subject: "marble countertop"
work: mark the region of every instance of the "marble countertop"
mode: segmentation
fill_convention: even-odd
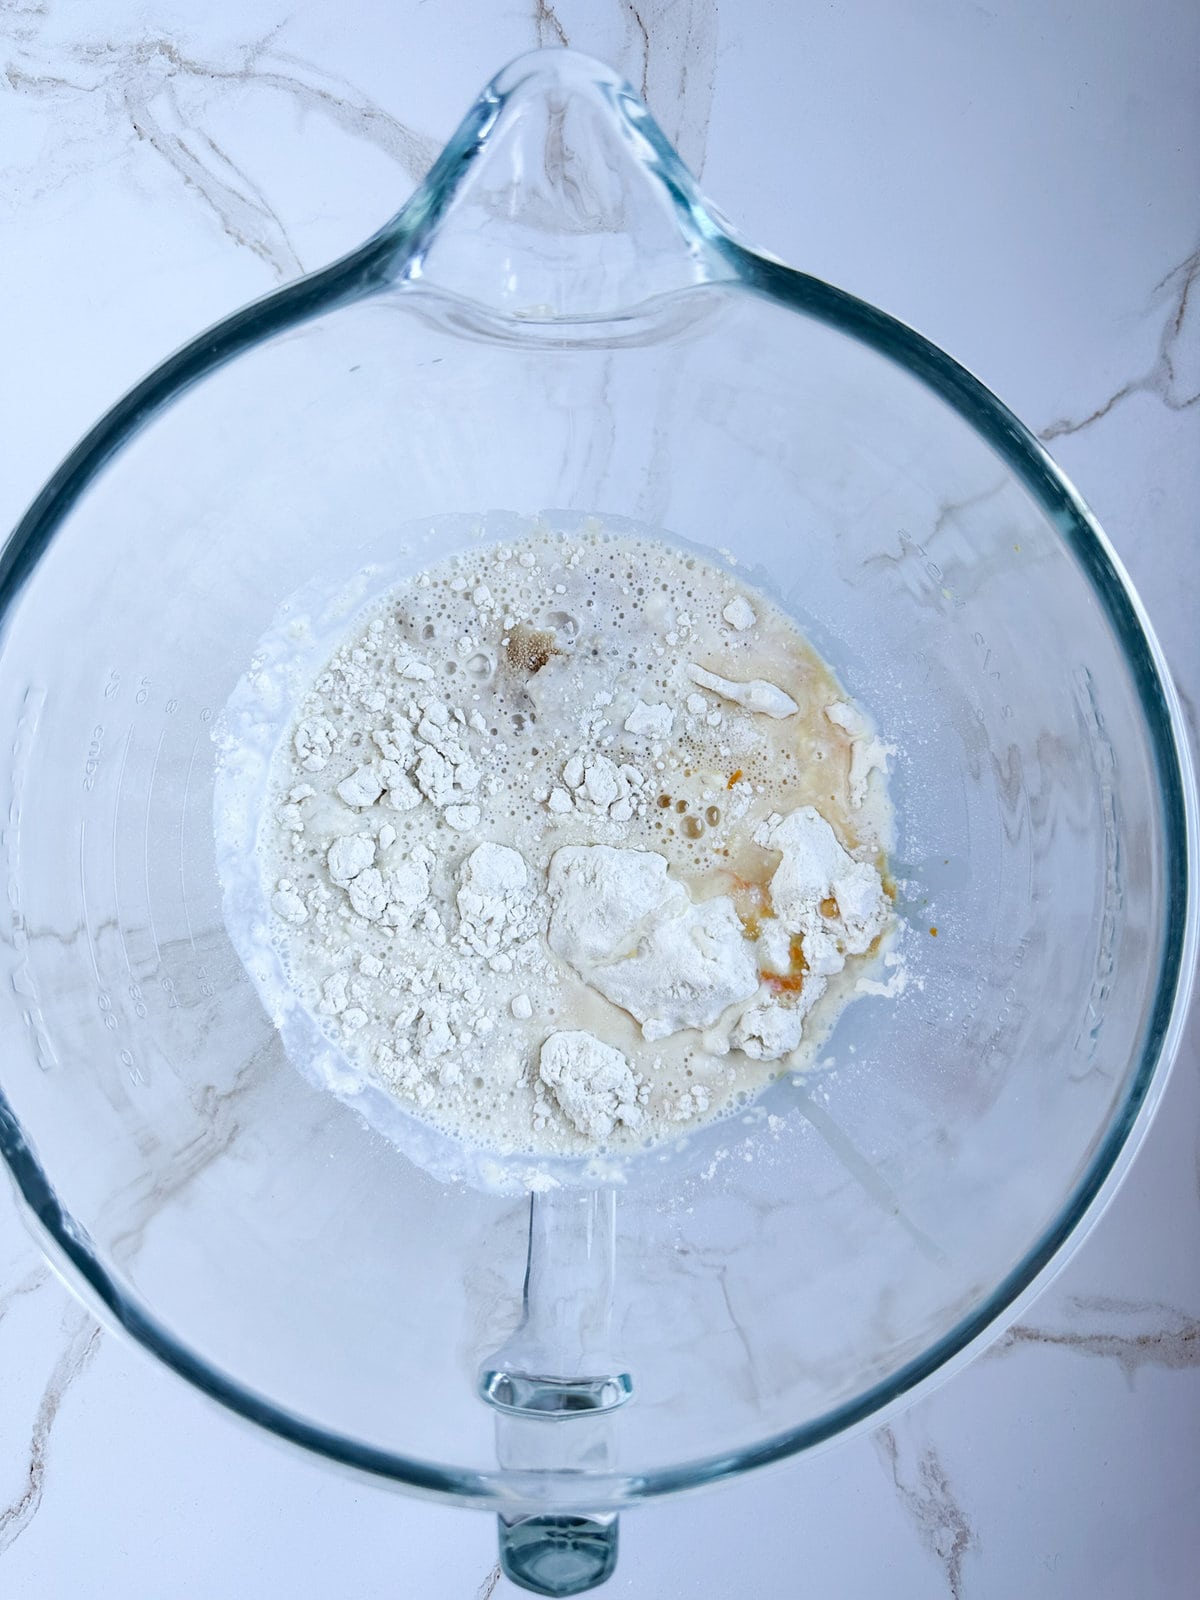
[[[504,6],[457,0],[187,6],[180,0],[0,0],[0,525],[8,527],[79,433],[134,380],[201,325],[356,243],[398,207],[483,82],[505,60],[536,44],[569,43],[616,64],[642,92],[711,195],[754,242],[902,316],[962,360],[1039,432],[1096,510],[1148,604],[1195,730],[1200,681],[1198,506],[1200,499],[1200,12],[1180,0],[1014,0],[996,8],[954,0],[854,0],[816,7],[757,0],[577,0]],[[1200,1542],[1200,1017],[1195,1015],[1158,1116],[1118,1197],[1065,1269],[997,1346],[884,1429],[717,1491],[625,1515],[621,1564],[606,1593],[667,1600],[732,1595],[984,1599],[1014,1595],[1169,1600],[1195,1593]],[[492,1521],[344,1479],[248,1430],[92,1322],[41,1262],[5,1189],[0,1195],[0,1593],[8,1600],[67,1600],[115,1594],[197,1600],[345,1593],[358,1599],[501,1600]]]

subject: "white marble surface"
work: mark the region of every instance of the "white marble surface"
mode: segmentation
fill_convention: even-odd
[[[713,197],[753,240],[903,316],[967,363],[1043,435],[1097,510],[1144,596],[1189,706],[1200,696],[1196,507],[1200,497],[1200,12],[1184,0],[1013,0],[994,9],[957,0],[854,0],[820,7],[759,0],[563,0],[556,6],[425,0],[184,4],[182,0],[0,0],[0,524],[7,527],[81,430],[133,380],[204,322],[355,243],[397,207],[481,84],[501,62],[536,43],[569,42],[615,63],[638,85]],[[716,1596],[1069,1597],[1168,1600],[1195,1594],[1200,1557],[1200,1018],[1195,1019],[1156,1122],[1122,1191],[1086,1243],[1003,1343],[885,1430],[719,1491],[625,1516],[621,1565],[608,1593],[666,1600]],[[65,1600],[112,1595],[243,1600],[323,1594],[465,1600],[517,1593],[495,1575],[492,1519],[428,1505],[336,1476],[239,1425],[91,1322],[50,1275],[0,1192],[0,1593],[8,1600]]]

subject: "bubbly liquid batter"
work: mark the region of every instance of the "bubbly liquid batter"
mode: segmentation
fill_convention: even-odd
[[[807,1067],[888,931],[886,749],[790,619],[730,572],[670,543],[606,533],[598,522],[568,537],[537,523],[520,540],[477,547],[418,573],[358,618],[305,697],[275,755],[258,848],[275,940],[294,990],[348,1060],[427,1121],[488,1150],[568,1153],[640,1145],[729,1110],[776,1073]]]

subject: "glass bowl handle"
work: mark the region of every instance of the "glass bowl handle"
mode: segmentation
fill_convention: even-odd
[[[528,1247],[521,1320],[509,1339],[480,1366],[479,1393],[495,1412],[499,1466],[513,1471],[581,1474],[611,1469],[615,1453],[615,1413],[632,1397],[632,1381],[613,1351],[610,1326],[615,1255],[616,1194],[611,1190],[557,1190],[530,1196]],[[560,1597],[584,1592],[609,1578],[616,1565],[619,1527],[615,1513],[555,1513],[552,1509],[499,1517],[500,1562],[509,1580],[535,1593]]]

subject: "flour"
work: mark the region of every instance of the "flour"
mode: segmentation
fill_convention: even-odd
[[[650,705],[639,699],[623,725],[626,731],[647,736],[653,740],[664,740],[670,737],[674,720],[674,714],[669,705],[662,703]]]
[[[895,920],[885,886],[888,835],[887,768],[891,751],[785,616],[722,569],[664,543],[607,535],[598,524],[568,540],[536,524],[522,540],[476,548],[418,574],[362,615],[312,682],[273,758],[270,798],[259,823],[258,853],[276,948],[292,989],[351,1068],[447,1133],[497,1152],[579,1152],[641,1145],[733,1108],[778,1071],[805,1070],[848,998],[901,993],[905,969],[894,961],[882,983],[868,974]]]
[[[734,630],[743,631],[753,626],[757,619],[756,614],[745,597],[738,595],[722,608],[722,617]]]
[[[551,911],[547,936],[551,949],[568,961],[593,988],[636,1018],[646,1040],[660,1039],[688,1028],[703,1028],[716,1021],[726,1008],[756,992],[759,980],[754,957],[731,900],[720,896],[694,905],[683,885],[669,878],[666,858],[651,852],[597,846],[560,848],[551,859],[548,882]]]
[[[896,747],[885,743],[875,735],[866,717],[857,708],[838,702],[825,707],[825,715],[831,722],[845,731],[851,738],[851,757],[848,778],[848,793],[851,807],[856,810],[861,808],[867,797],[872,774],[877,773],[886,776],[889,759],[897,754]]]
[[[779,719],[791,716],[799,709],[797,701],[773,683],[756,679],[740,682],[731,681],[693,663],[688,665],[688,674],[692,682],[711,690],[752,712],[758,712]]]
[[[459,917],[459,943],[463,949],[487,958],[492,971],[512,971],[511,948],[533,932],[532,903],[528,868],[519,852],[509,847],[492,843],[483,843],[478,846],[462,865],[456,900]]]
[[[560,816],[573,811],[592,817],[602,817],[617,823],[628,823],[640,810],[645,779],[641,771],[629,762],[615,763],[607,755],[576,752],[565,763],[560,774],[561,783],[551,788],[545,803],[550,811]]]
[[[539,1079],[551,1089],[560,1108],[578,1132],[599,1145],[608,1140],[618,1122],[635,1131],[645,1118],[639,1103],[639,1083],[624,1054],[582,1031],[550,1033],[539,1052]]]

